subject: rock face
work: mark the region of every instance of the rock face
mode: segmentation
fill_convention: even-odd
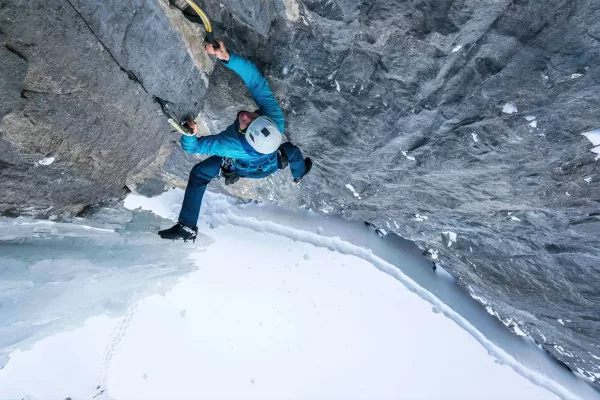
[[[162,0],[132,1],[17,1],[9,0],[0,6],[0,28],[2,43],[0,54],[2,99],[0,105],[0,185],[0,211],[8,215],[27,214],[42,216],[60,215],[63,211],[76,212],[88,204],[124,195],[125,185],[134,186],[164,162],[171,150],[169,129],[161,107],[170,107],[180,113],[199,111],[208,82],[206,75],[212,68],[212,63],[202,49],[201,29],[188,22],[179,11]]]
[[[427,254],[453,272],[461,285],[516,331],[526,333],[570,367],[591,379],[600,378],[600,173],[591,144],[581,133],[600,127],[600,4],[595,0],[409,0],[401,2],[393,0],[206,0],[199,2],[213,20],[215,32],[233,50],[254,60],[265,72],[286,113],[286,136],[314,159],[314,170],[299,186],[292,186],[287,170],[261,181],[238,184],[235,194],[363,219],[416,242]],[[130,1],[54,0],[25,3],[11,0],[0,11],[0,30],[6,49],[0,52],[3,71],[0,87],[8,92],[0,104],[3,119],[0,123],[0,211],[22,213],[28,208],[75,208],[121,194],[123,185],[153,176],[138,188],[151,193],[178,182],[183,183],[197,157],[185,155],[178,150],[168,157],[175,137],[169,134],[158,101],[179,116],[198,111],[206,129],[216,133],[232,121],[237,111],[254,107],[239,79],[227,69],[217,64],[206,89],[203,78],[212,66],[192,42],[199,30],[161,0]],[[57,159],[48,167],[34,163],[49,155]]]

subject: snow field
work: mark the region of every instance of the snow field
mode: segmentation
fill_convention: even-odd
[[[163,296],[149,296],[132,307],[136,310],[120,320],[101,318],[104,328],[100,329],[89,321],[84,327],[46,339],[28,351],[12,353],[10,363],[0,374],[0,398],[19,396],[89,398],[103,390],[98,398],[128,399],[197,398],[343,398],[512,399],[581,398],[579,387],[567,388],[545,376],[543,361],[534,361],[539,370],[531,370],[482,335],[473,325],[395,267],[366,248],[350,243],[352,232],[338,223],[305,213],[300,220],[271,206],[253,205],[237,206],[222,196],[208,194],[201,216],[201,231],[214,241],[205,248],[197,245],[189,255],[199,267]],[[176,217],[183,192],[175,190],[153,199],[131,196],[125,202],[129,208],[144,207],[170,219]],[[47,377],[24,387],[18,378],[31,373],[34,364],[34,376]],[[68,375],[51,366],[82,364]],[[65,356],[66,348],[89,355],[83,359]],[[321,218],[314,230],[306,226]],[[444,277],[444,285],[454,285],[451,279]],[[75,378],[80,384],[68,385]]]

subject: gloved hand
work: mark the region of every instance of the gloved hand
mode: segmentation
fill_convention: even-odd
[[[228,172],[227,172],[223,169],[220,171],[225,179],[225,185],[232,185],[239,181],[239,176],[236,171]]]
[[[214,55],[219,59],[226,62],[229,61],[230,55],[226,48],[222,40],[216,40],[219,44],[220,47],[216,48],[211,44],[206,44],[205,48],[207,53],[211,55]]]
[[[191,131],[195,134],[199,133],[198,132],[198,125],[195,121],[191,120],[187,120],[186,122]]]

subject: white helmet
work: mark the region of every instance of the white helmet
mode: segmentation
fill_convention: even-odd
[[[282,135],[276,124],[272,120],[265,116],[260,116],[252,121],[246,130],[245,136],[250,145],[258,152],[264,154],[270,154],[276,151],[279,147],[282,141]]]

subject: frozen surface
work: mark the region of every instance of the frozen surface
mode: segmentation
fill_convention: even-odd
[[[102,222],[77,218],[70,223],[34,220],[23,218],[0,218],[0,360],[6,361],[8,352],[18,347],[23,348],[49,334],[61,331],[67,327],[78,326],[88,317],[98,314],[120,315],[126,310],[131,302],[152,293],[166,291],[181,276],[196,268],[185,252],[158,239],[150,230],[160,227],[161,220],[149,212],[127,212],[114,215],[105,215]],[[201,236],[199,246],[207,239]]]
[[[171,274],[184,262],[182,273],[197,268],[164,294],[130,300],[124,317],[97,316],[78,329],[48,337],[27,350],[14,352],[9,363],[0,373],[0,398],[110,398],[117,399],[210,398],[408,398],[505,399],[598,398],[597,394],[581,380],[559,366],[528,339],[515,336],[458,288],[451,277],[440,267],[435,273],[416,248],[392,234],[381,238],[367,225],[320,216],[308,211],[289,212],[272,205],[240,204],[223,196],[208,194],[199,223],[206,236],[200,246],[152,242],[157,251],[143,257],[145,263],[163,253],[184,253],[170,263]],[[160,217],[176,217],[183,192],[175,190],[153,200],[130,195],[125,206],[155,210]],[[158,219],[164,227],[171,222]]]

